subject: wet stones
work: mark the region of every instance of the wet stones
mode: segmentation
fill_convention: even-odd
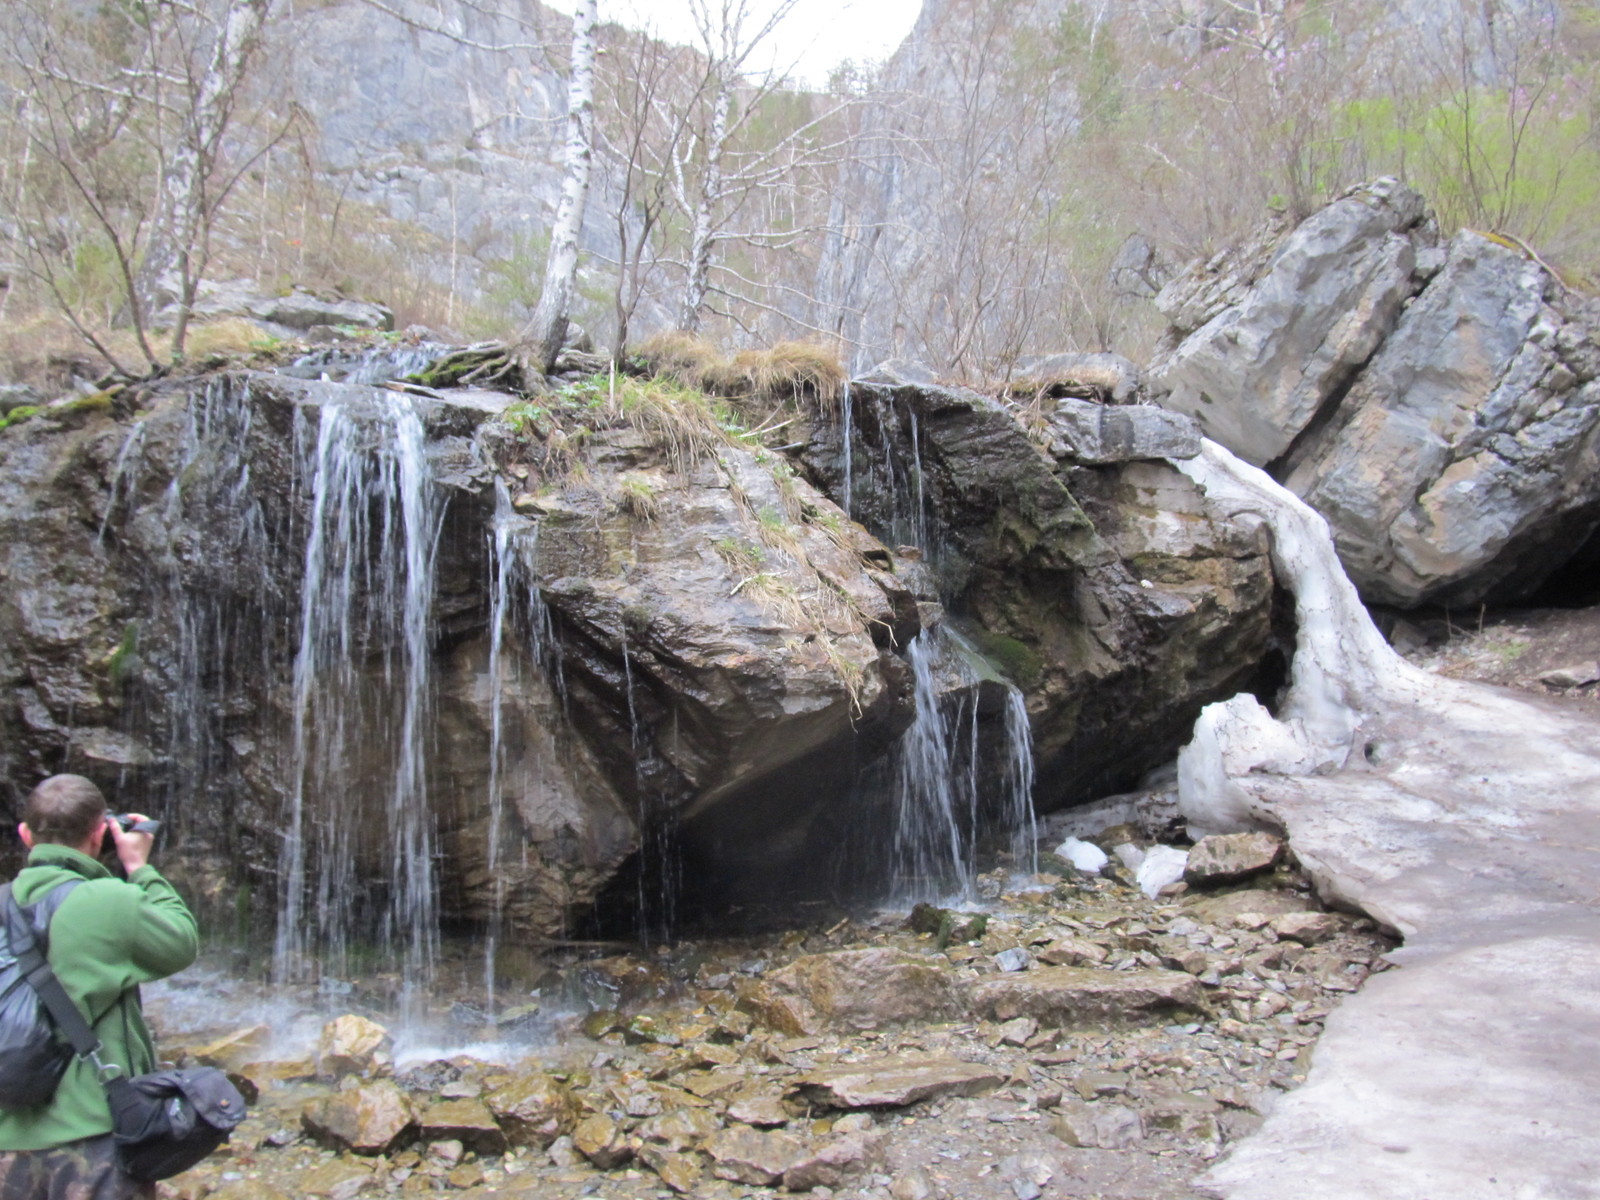
[[[357,1075],[310,1080],[310,1063],[255,1064],[261,1095],[234,1144],[242,1155],[201,1168],[210,1195],[244,1164],[281,1195],[407,1194],[448,1189],[471,1194],[628,1197],[663,1193],[728,1200],[765,1187],[861,1200],[906,1194],[938,1197],[1107,1194],[1112,1173],[1123,1195],[1173,1195],[1172,1184],[1257,1127],[1276,1096],[1305,1077],[1315,1040],[1335,1000],[1377,967],[1386,942],[1367,924],[1345,915],[1308,912],[1314,903],[1290,889],[1246,888],[1194,901],[1144,897],[1121,864],[1102,876],[1063,875],[1052,887],[1004,896],[976,941],[940,942],[941,915],[911,930],[897,913],[771,939],[584,961],[576,955],[567,968],[581,980],[606,979],[593,993],[619,1010],[571,1021],[551,1043],[511,1066],[456,1057],[410,1068],[395,1080],[419,1115],[383,1153],[346,1151],[325,1122],[314,1142],[298,1133],[305,1089],[343,1089],[325,1103],[347,1105],[369,1083]],[[873,972],[936,977],[958,1001],[938,1019],[916,1018],[917,1004],[892,1001],[903,1021],[860,1029],[855,1020],[873,998],[838,998],[841,990],[873,991]],[[803,1001],[812,1014],[835,1022],[814,1033],[788,1033],[737,1009],[754,990]],[[1056,1167],[1053,1179],[1005,1165],[1032,1156]],[[1007,974],[996,959],[1014,949],[1033,961]],[[1063,978],[1100,988],[1061,999]],[[1166,1006],[1198,995],[1210,1011]],[[313,1177],[343,1191],[314,1192]],[[1005,1016],[1004,1000],[1030,1010]]]
[[[1206,1013],[1204,991],[1192,975],[1155,967],[1119,972],[1080,967],[1053,967],[1002,978],[981,979],[968,986],[974,1010],[980,1015],[1004,1022],[1025,1015],[1053,1027],[1073,1027],[1093,1022],[1114,1025],[1148,1020],[1176,1012]]]
[[[1237,882],[1272,869],[1282,858],[1285,846],[1281,839],[1269,833],[1258,831],[1245,833],[1209,836],[1201,839],[1189,852],[1183,875],[1184,882],[1201,886],[1213,886]]]
[[[420,1137],[431,1141],[454,1140],[472,1148],[479,1153],[499,1153],[505,1150],[507,1143],[505,1134],[489,1109],[481,1100],[470,1098],[446,1099],[430,1105],[423,1112],[418,1122]]]
[[[746,1000],[772,1027],[796,1034],[814,1034],[830,1029],[875,1029],[915,1022],[932,1022],[951,1019],[963,1011],[962,998],[948,974],[930,961],[890,949],[867,949],[806,956],[767,976],[764,990]]]
[[[587,1159],[602,1169],[614,1168],[633,1156],[633,1149],[621,1127],[610,1117],[604,1114],[594,1114],[579,1121],[572,1134],[573,1146]]]
[[[381,1080],[349,1091],[339,1092],[311,1103],[302,1112],[302,1124],[308,1133],[322,1141],[364,1155],[381,1155],[396,1145],[416,1120],[410,1098],[393,1081]]]
[[[489,1094],[487,1105],[512,1143],[519,1145],[547,1146],[571,1127],[575,1116],[575,1106],[569,1090],[546,1074],[534,1072],[516,1078]]]
[[[325,1024],[319,1041],[317,1060],[319,1074],[328,1077],[369,1074],[376,1066],[388,1064],[392,1040],[387,1030],[372,1021],[354,1014],[347,1014]]]
[[[260,1057],[260,1051],[270,1038],[271,1029],[264,1025],[258,1025],[234,1032],[205,1045],[193,1049],[189,1052],[196,1061],[205,1065],[229,1069],[243,1064]]]

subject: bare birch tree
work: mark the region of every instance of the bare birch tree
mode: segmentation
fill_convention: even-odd
[[[761,297],[775,285],[740,273],[727,260],[727,247],[738,242],[756,252],[792,250],[819,239],[827,228],[824,178],[852,150],[853,142],[843,115],[856,101],[852,98],[824,101],[816,111],[816,98],[801,98],[786,90],[786,76],[779,67],[754,65],[798,0],[782,0],[759,18],[748,0],[690,0],[703,56],[703,70],[695,86],[680,99],[668,122],[684,129],[673,145],[667,163],[672,195],[689,231],[680,263],[684,281],[677,309],[677,326],[685,332],[697,332],[717,297],[729,303],[723,315],[742,305],[789,316],[809,298],[795,293],[802,303],[785,309]],[[805,201],[820,200],[820,215],[808,210]]]
[[[181,5],[189,15],[189,27],[182,26],[177,3],[164,3],[159,7],[171,10],[178,39],[202,51],[182,56],[179,83],[183,96],[177,133],[163,149],[160,192],[134,288],[134,303],[151,319],[167,302],[177,301],[171,342],[174,352],[181,352],[198,281],[208,256],[211,217],[217,208],[212,198],[213,174],[224,134],[228,129],[238,94],[259,42],[273,0],[226,0],[218,6]]]
[[[571,60],[568,75],[567,132],[561,195],[552,229],[539,302],[521,340],[532,352],[542,372],[549,374],[561,349],[567,330],[579,263],[579,240],[587,204],[593,156],[593,124],[596,0],[580,0],[573,15]]]

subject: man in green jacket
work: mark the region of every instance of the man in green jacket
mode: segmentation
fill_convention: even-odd
[[[68,893],[48,924],[48,960],[67,993],[85,1014],[102,1044],[101,1061],[120,1066],[129,1077],[154,1069],[154,1044],[141,1012],[138,984],[174,974],[194,961],[198,948],[197,923],[176,890],[148,862],[153,840],[150,834],[125,831],[109,818],[104,797],[90,779],[59,774],[44,781],[29,796],[19,834],[31,851],[12,888],[16,901],[26,907],[68,880],[84,881]],[[51,1102],[29,1109],[0,1110],[0,1200],[133,1200],[154,1195],[154,1185],[136,1183],[119,1170],[110,1133],[112,1125],[105,1093],[90,1063],[73,1058]],[[111,838],[128,881],[119,880],[97,858],[107,837]]]

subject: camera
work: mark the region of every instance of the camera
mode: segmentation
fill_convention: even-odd
[[[161,827],[161,822],[154,820],[137,820],[134,815],[125,813],[121,814],[107,813],[107,819],[114,822],[125,832],[135,832],[155,835]]]

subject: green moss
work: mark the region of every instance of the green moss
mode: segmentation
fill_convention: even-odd
[[[56,405],[54,411],[65,413],[82,413],[86,414],[110,411],[113,399],[124,389],[120,386],[99,391]]]
[[[39,406],[24,405],[13,409],[5,416],[0,418],[0,431],[15,425],[36,415],[40,412]]]
[[[654,615],[648,606],[641,604],[632,604],[624,607],[621,612],[622,622],[625,630],[630,636],[641,637],[649,631]]]
[[[1043,672],[1043,661],[1036,651],[1014,637],[985,630],[975,630],[972,639],[982,654],[993,663],[998,670],[1013,682],[1025,689],[1037,684]]]
[[[113,686],[120,689],[137,673],[138,664],[139,625],[137,621],[127,624],[119,644],[106,660],[108,675]]]

